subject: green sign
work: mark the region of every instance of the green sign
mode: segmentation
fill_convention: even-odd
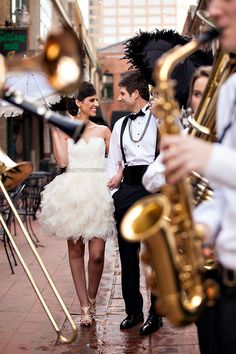
[[[20,52],[26,52],[27,48],[27,29],[11,29],[7,28],[5,29],[1,29],[0,32],[0,53],[5,56],[11,51]]]

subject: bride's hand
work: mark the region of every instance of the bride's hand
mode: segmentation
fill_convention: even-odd
[[[112,190],[112,189],[117,188],[118,188],[123,177],[123,167],[121,162],[119,162],[118,171],[117,170],[117,175],[113,176],[108,182],[107,184],[108,188]]]

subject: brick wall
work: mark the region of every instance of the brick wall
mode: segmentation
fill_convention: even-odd
[[[10,0],[1,0],[1,4],[0,19],[0,27],[6,26],[5,25],[5,21],[10,19]]]

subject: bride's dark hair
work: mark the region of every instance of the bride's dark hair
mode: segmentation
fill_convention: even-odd
[[[80,83],[80,85],[78,90],[73,97],[66,97],[68,96],[61,97],[60,101],[54,104],[50,105],[50,109],[54,111],[59,111],[63,113],[64,112],[68,111],[72,116],[76,116],[78,112],[78,107],[76,104],[75,100],[77,99],[81,101],[87,97],[91,96],[96,95],[96,91],[94,87],[90,82],[84,81]]]
[[[95,88],[92,83],[85,81],[80,84],[78,91],[74,97],[80,101],[82,101],[87,97],[96,95],[96,92]]]

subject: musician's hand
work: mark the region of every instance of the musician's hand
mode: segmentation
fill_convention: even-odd
[[[182,177],[186,177],[192,171],[203,173],[206,167],[210,157],[212,150],[213,144],[212,144],[190,136],[178,135],[170,135],[164,136],[161,140],[161,148],[163,155],[162,161],[165,166],[165,174],[167,183],[173,184],[179,181]]]

